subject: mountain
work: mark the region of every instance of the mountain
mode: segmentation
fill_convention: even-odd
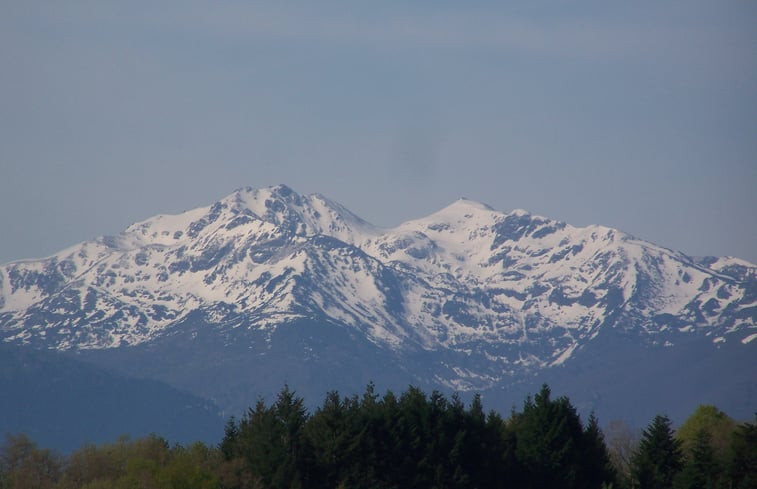
[[[173,442],[189,443],[198,440],[208,443],[217,443],[223,433],[224,421],[216,407],[209,402],[156,381],[127,378],[117,373],[76,360],[54,351],[41,351],[10,345],[0,345],[0,390],[2,397],[0,404],[0,434],[24,432],[41,446],[64,452],[72,452],[86,443],[97,444],[114,441],[120,436],[126,434],[136,437],[158,432]]]
[[[519,400],[521,392],[543,378],[587,392],[587,406],[603,412],[600,392],[634,380],[634,371],[651,370],[642,382],[652,393],[664,390],[655,367],[674,357],[679,371],[666,382],[682,393],[682,384],[699,384],[704,377],[686,378],[703,361],[734,384],[714,396],[751,416],[757,383],[752,361],[757,337],[757,266],[735,258],[693,258],[603,226],[579,228],[520,210],[505,213],[464,198],[430,216],[387,229],[374,227],[338,204],[320,195],[301,195],[282,185],[263,189],[242,188],[210,206],[175,215],[160,215],[128,227],[123,233],[79,244],[45,259],[17,261],[0,267],[0,336],[5,342],[67,352],[130,375],[160,380],[215,401],[229,412],[239,412],[261,395],[270,395],[286,382],[318,401],[328,388],[358,391],[370,380],[395,389],[410,383],[447,391],[482,392],[497,403]],[[643,359],[643,367],[613,363],[612,358]],[[602,372],[614,372],[612,379],[596,380]],[[694,391],[677,402],[690,404]]]

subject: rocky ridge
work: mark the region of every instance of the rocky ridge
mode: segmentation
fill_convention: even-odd
[[[400,356],[416,352],[443,352],[451,358],[476,358],[475,368],[460,366],[471,362],[440,361],[434,382],[456,390],[486,389],[510,376],[563,364],[605,329],[637,335],[640,341],[658,345],[675,345],[682,337],[706,336],[715,347],[724,342],[750,343],[757,335],[757,266],[735,258],[694,258],[644,241],[614,229],[600,226],[576,227],[519,210],[506,213],[464,198],[429,216],[386,230],[370,225],[340,205],[320,195],[300,195],[284,185],[262,189],[243,188],[211,205],[176,215],[160,215],[128,227],[122,234],[85,242],[43,259],[16,261],[0,267],[0,337],[6,342],[62,350],[109,349],[147,344],[173,334],[190,317],[199,317],[219,334],[253,332],[266,339],[281,325],[304,319],[336,324],[366,338],[378,348]]]

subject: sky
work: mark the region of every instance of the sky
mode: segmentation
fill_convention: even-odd
[[[463,196],[505,211],[518,208],[575,225],[603,224],[690,255],[738,256],[757,264],[757,2],[742,0],[639,2],[574,1],[482,2],[327,2],[180,1],[144,2],[1,0],[0,5],[0,262],[45,256],[82,241],[120,232],[134,221],[208,205],[244,186],[260,187],[285,183],[301,194],[322,193],[374,224],[389,227],[430,214]]]

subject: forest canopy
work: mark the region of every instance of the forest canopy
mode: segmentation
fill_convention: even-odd
[[[448,398],[436,391],[429,395],[412,386],[398,396],[389,390],[381,397],[370,384],[361,396],[343,397],[332,391],[312,414],[307,411],[303,400],[285,386],[271,405],[260,400],[238,419],[229,418],[222,441],[216,447],[199,443],[172,446],[157,434],[135,440],[123,437],[111,444],[85,446],[65,457],[39,447],[24,434],[7,435],[0,449],[0,489],[35,488],[201,488],[205,489],[282,488],[656,488],[757,488],[757,424],[736,422],[713,406],[701,406],[676,433],[665,415],[656,416],[639,437],[623,424],[610,423],[607,440],[594,415],[583,421],[566,396],[554,398],[546,385],[506,418],[494,411],[485,412],[478,395],[466,406],[456,395]]]

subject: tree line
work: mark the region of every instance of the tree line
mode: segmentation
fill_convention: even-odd
[[[412,386],[398,396],[390,391],[379,397],[371,383],[361,396],[343,397],[332,391],[311,415],[301,398],[285,386],[271,405],[260,400],[239,419],[229,419],[222,441],[215,447],[199,443],[172,446],[156,434],[135,440],[124,438],[101,446],[86,445],[65,458],[38,447],[26,435],[8,435],[0,450],[0,489],[35,488],[180,488],[184,489],[399,488],[645,488],[731,488],[744,489],[757,487],[757,423],[737,423],[713,406],[702,406],[675,432],[668,417],[657,415],[639,437],[623,423],[610,423],[607,439],[593,414],[584,423],[567,397],[553,397],[547,385],[506,418],[494,411],[486,413],[478,395],[466,406],[456,395],[448,398],[436,391],[429,395]]]

